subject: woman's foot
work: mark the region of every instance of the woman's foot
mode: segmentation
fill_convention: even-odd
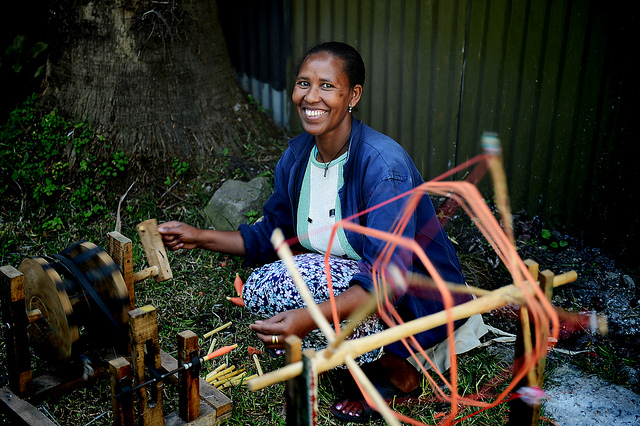
[[[384,399],[389,402],[396,398],[409,398],[419,396],[421,392],[420,385],[420,373],[404,358],[388,353],[382,356],[379,360],[361,367]],[[366,422],[373,417],[378,417],[379,413],[368,405],[356,385],[352,383],[352,392],[347,392],[331,406],[330,410],[335,417],[341,420],[356,422]]]

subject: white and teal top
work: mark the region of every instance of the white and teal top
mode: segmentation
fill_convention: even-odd
[[[316,160],[317,146],[311,152],[302,183],[297,214],[297,233],[300,237],[300,242],[306,249],[323,254],[327,252],[333,225],[342,219],[341,209],[338,191],[344,184],[343,173],[343,166],[348,157],[349,150],[327,165]],[[330,252],[332,256],[349,258],[360,261],[360,257],[349,244],[343,229],[339,228],[333,242]]]

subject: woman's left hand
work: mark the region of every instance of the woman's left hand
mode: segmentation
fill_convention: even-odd
[[[295,335],[302,339],[317,326],[314,322],[306,309],[296,309],[283,312],[265,320],[257,321],[249,326],[250,329],[256,332],[258,338],[263,341],[268,348],[275,349],[280,349],[284,348],[284,342],[287,337],[291,335]]]

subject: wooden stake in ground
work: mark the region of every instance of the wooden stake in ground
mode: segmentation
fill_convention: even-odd
[[[287,426],[296,426],[300,425],[298,417],[300,414],[300,389],[305,387],[300,382],[303,380],[301,376],[296,376],[285,381],[286,407],[286,421]],[[301,347],[302,341],[297,335],[290,335],[285,340],[285,362],[288,365],[302,361],[302,354]]]

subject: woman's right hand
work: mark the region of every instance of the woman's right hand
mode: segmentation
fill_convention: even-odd
[[[162,238],[164,245],[171,250],[186,249],[191,249],[199,247],[199,237],[202,230],[182,222],[174,221],[169,221],[158,226],[158,231]]]

